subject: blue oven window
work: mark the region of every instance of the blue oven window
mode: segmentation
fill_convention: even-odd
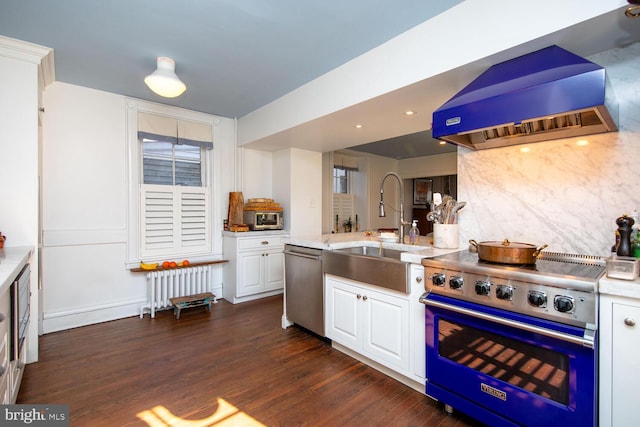
[[[569,401],[569,359],[567,355],[472,327],[440,318],[438,322],[438,354],[454,362],[541,396],[566,405]]]

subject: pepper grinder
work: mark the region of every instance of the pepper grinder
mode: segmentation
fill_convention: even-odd
[[[620,241],[618,245],[617,252],[618,256],[631,256],[631,237],[632,227],[634,223],[633,219],[624,214],[622,217],[617,218],[616,223],[618,226],[618,230],[620,237]]]

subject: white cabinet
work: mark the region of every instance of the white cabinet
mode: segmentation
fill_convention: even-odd
[[[600,426],[604,427],[611,426],[616,427],[637,426],[640,419],[640,406],[638,402],[637,390],[640,378],[640,280],[630,281],[614,280],[605,278],[600,281],[599,382]]]
[[[391,369],[406,374],[409,370],[410,361],[409,302],[407,298],[403,298],[379,288],[362,283],[330,275],[325,275],[325,297],[326,305],[325,330],[327,337],[344,346]]]
[[[410,267],[410,287],[411,293],[409,297],[411,320],[410,330],[411,334],[411,375],[412,379],[420,383],[422,387],[420,391],[425,392],[426,368],[426,347],[425,324],[425,308],[424,304],[420,303],[419,298],[425,291],[424,282],[424,267],[420,264],[412,264]]]
[[[11,389],[10,385],[12,382],[10,378],[11,374],[10,355],[10,309],[10,294],[9,289],[7,286],[0,296],[0,404],[11,404]]]
[[[233,233],[225,234],[223,241],[225,258],[229,259],[229,263],[224,266],[223,298],[234,304],[277,294],[283,292],[284,284],[284,245],[282,241],[287,236],[283,234],[247,233]]]

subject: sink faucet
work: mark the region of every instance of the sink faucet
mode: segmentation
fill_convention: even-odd
[[[399,175],[394,172],[389,172],[384,175],[381,181],[380,186],[380,196],[379,213],[379,217],[386,217],[383,198],[383,188],[385,180],[389,176],[394,176],[397,180],[399,185],[400,195],[400,208],[399,241],[402,245],[404,242],[404,225],[407,225],[409,223],[404,221],[404,195],[403,184],[401,179]]]

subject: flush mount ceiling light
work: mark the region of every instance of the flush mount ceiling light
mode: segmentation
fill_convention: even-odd
[[[169,98],[173,98],[179,96],[186,90],[186,86],[178,77],[175,73],[175,62],[173,59],[166,57],[157,57],[157,69],[151,74],[145,77],[144,82],[152,91],[161,96]]]

